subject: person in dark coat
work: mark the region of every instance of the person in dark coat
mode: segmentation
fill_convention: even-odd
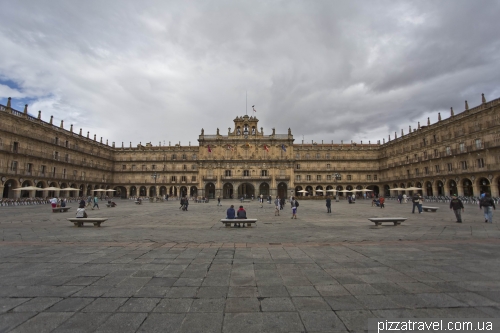
[[[326,201],[327,213],[331,213],[331,200],[330,196],[327,196]]]
[[[457,219],[456,223],[462,223],[461,214],[464,210],[464,207],[462,201],[459,199],[458,198],[456,194],[454,194],[453,196],[452,194],[452,199],[450,202],[450,209],[454,209],[453,210]]]
[[[483,210],[485,219],[485,223],[492,223],[493,210],[496,210],[495,204],[489,193],[484,193],[484,197],[480,200],[480,204],[479,208]]]
[[[240,205],[239,209],[236,214],[236,219],[247,219],[246,212],[242,205],[241,207]],[[235,226],[240,227],[241,227],[240,223],[235,224]],[[244,227],[244,224],[243,225]]]
[[[230,208],[227,209],[227,214],[226,219],[234,219],[236,213],[234,209],[234,205],[231,205]]]

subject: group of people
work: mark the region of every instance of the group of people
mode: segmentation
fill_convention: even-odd
[[[494,201],[489,193],[482,193],[480,197],[479,205],[479,209],[483,210],[484,217],[485,219],[485,223],[492,223],[493,214],[493,210],[496,210],[495,202]],[[450,210],[453,210],[457,220],[456,223],[462,223],[461,213],[464,212],[464,207],[463,203],[455,193],[450,201]]]

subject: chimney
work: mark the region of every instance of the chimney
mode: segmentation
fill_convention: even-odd
[[[41,120],[41,110],[39,110],[38,115],[38,119]]]
[[[484,93],[482,93],[482,102],[483,104],[486,103],[486,99],[485,98]]]
[[[72,134],[73,130],[73,124],[71,124],[70,127],[70,131]]]
[[[23,112],[26,117],[28,113],[28,104],[25,104],[24,111],[25,112]]]
[[[441,116],[439,112],[438,115],[438,121],[441,121]]]
[[[454,116],[454,112],[452,107],[450,107],[450,116]]]
[[[53,117],[51,114],[50,121],[51,126],[53,123]]]
[[[60,128],[64,128],[63,125],[63,120],[61,120]]]
[[[469,108],[467,100],[465,100],[465,110],[468,110]]]

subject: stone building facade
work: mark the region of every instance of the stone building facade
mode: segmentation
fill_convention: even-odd
[[[6,105],[0,105],[0,188],[3,198],[61,196],[86,196],[98,189],[115,189],[114,195],[123,197],[136,196],[182,195],[230,198],[256,196],[325,195],[331,190],[368,189],[383,195],[397,194],[392,188],[421,187],[423,195],[449,195],[453,193],[466,196],[478,196],[483,190],[499,197],[500,169],[500,98],[487,102],[483,95],[481,104],[469,109],[466,101],[465,110],[455,115],[452,108],[448,118],[422,125],[375,143],[296,143],[290,128],[286,134],[269,133],[265,134],[256,117],[242,116],[234,119],[234,128],[228,128],[227,134],[205,134],[202,128],[197,146],[138,144],[118,147],[94,136],[73,130],[73,124],[66,129],[62,120],[59,125],[53,124],[53,118],[48,122],[41,120],[41,111],[36,118],[28,114],[27,105],[23,112],[12,109],[10,97]],[[33,185],[41,190],[17,191],[13,189]],[[48,187],[60,188],[63,190],[43,190]]]

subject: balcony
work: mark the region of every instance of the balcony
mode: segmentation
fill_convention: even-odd
[[[203,176],[202,180],[203,179],[205,181],[217,181],[217,176]]]

